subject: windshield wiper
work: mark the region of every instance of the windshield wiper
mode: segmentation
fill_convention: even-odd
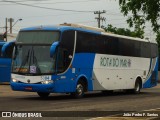
[[[36,56],[34,54],[34,50],[32,46],[32,55],[33,59],[32,57],[33,61],[33,64],[35,64],[37,70],[36,73],[38,70],[38,73],[41,73],[41,71],[38,63],[37,60]],[[31,61],[30,60],[30,62],[31,62]]]
[[[26,63],[28,62],[29,58],[30,50],[28,50],[28,52],[21,64],[21,66],[19,68],[18,72],[20,72],[21,68],[23,68]]]

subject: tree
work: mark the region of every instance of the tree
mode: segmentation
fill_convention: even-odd
[[[160,0],[119,0],[119,3],[121,11],[124,15],[125,16],[132,14],[128,17],[127,22],[131,28],[132,26],[133,28],[133,24],[136,28],[137,27],[144,29],[145,25],[146,20],[147,21],[151,23],[153,30],[157,35],[156,41],[157,41],[159,49],[159,54],[160,52],[160,22],[158,22],[160,18]]]
[[[109,32],[121,35],[129,36],[134,37],[143,38],[144,37],[144,33],[143,29],[141,29],[139,28],[134,31],[132,31],[128,29],[123,28],[119,28],[113,27],[110,23],[107,27],[103,27],[107,33],[108,32]]]
[[[143,28],[145,24],[145,21],[149,21],[152,25],[153,29],[154,32],[158,32],[160,27],[160,23],[159,25],[158,21],[160,17],[160,1],[158,0],[119,0],[119,3],[121,11],[124,15],[125,16],[130,15],[128,14],[132,14],[133,15],[129,17],[127,21],[128,22],[130,27],[133,27],[133,25],[138,25],[138,24],[142,26]]]

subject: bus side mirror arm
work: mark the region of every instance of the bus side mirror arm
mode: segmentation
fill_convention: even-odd
[[[59,46],[59,42],[55,42],[51,45],[50,50],[50,57],[52,58],[56,52],[57,47]]]

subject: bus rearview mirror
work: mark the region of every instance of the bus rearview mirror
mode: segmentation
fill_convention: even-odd
[[[12,42],[8,42],[3,45],[1,51],[2,49],[2,56],[4,57],[11,58],[12,56],[13,49],[15,45],[15,41],[10,41]]]
[[[51,45],[50,50],[50,57],[53,57],[55,53],[58,46],[59,46],[59,42],[55,42]]]

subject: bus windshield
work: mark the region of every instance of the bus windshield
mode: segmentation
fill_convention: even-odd
[[[59,40],[60,32],[56,31],[20,31],[17,38],[17,43],[21,43],[28,44],[26,43],[37,44],[51,44],[55,41],[58,41]]]
[[[50,58],[50,46],[44,45],[16,45],[15,49],[14,50],[14,56],[12,66],[12,71],[13,73],[22,74],[31,74],[35,75],[46,74],[50,74],[55,72],[55,58]]]
[[[43,30],[45,31],[39,30],[33,30],[31,31],[20,31],[16,41],[16,44],[13,52],[12,69],[12,73],[19,74],[39,75],[46,74],[53,74],[55,71],[55,58],[50,58],[50,47],[55,41],[59,41],[60,33],[59,31],[49,31]]]

